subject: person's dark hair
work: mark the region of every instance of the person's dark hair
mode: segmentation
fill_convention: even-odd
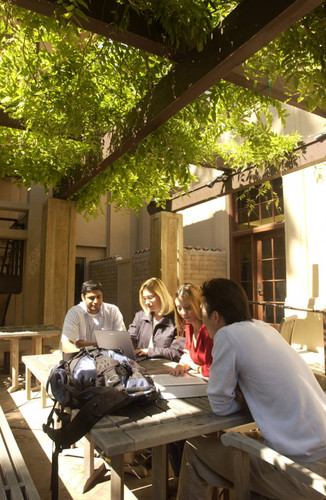
[[[222,315],[227,325],[237,322],[244,321],[250,321],[252,320],[247,296],[243,288],[235,282],[231,280],[223,278],[217,278],[205,282],[202,287],[202,299],[206,310],[209,316],[215,311]]]
[[[102,291],[102,285],[100,282],[92,280],[87,280],[89,281],[85,281],[82,285],[81,292],[81,294],[85,296],[85,294],[95,290],[99,290]]]

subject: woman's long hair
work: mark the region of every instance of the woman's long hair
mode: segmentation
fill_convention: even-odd
[[[184,283],[179,287],[175,293],[174,300],[175,319],[179,336],[184,336],[185,326],[185,322],[182,318],[177,310],[175,303],[175,299],[180,298],[185,299],[198,319],[201,320],[201,311],[200,307],[201,301],[201,290],[199,286],[195,284],[191,283]]]
[[[146,288],[150,292],[157,295],[160,299],[161,303],[161,307],[160,314],[162,316],[166,315],[173,310],[173,302],[172,298],[167,289],[164,283],[158,278],[153,277],[145,281],[141,286],[139,292],[139,301],[142,308],[148,315],[150,312],[145,303],[143,296],[143,292]]]

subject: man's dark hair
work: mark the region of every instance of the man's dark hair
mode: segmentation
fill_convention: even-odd
[[[223,278],[217,278],[205,282],[202,287],[202,296],[204,305],[209,316],[215,311],[222,315],[227,325],[241,321],[252,320],[248,302],[248,299],[244,290],[239,284],[231,280]]]
[[[85,281],[82,285],[81,292],[81,294],[85,296],[85,294],[95,290],[99,290],[102,291],[102,285],[100,282],[92,280],[87,280],[89,281]]]

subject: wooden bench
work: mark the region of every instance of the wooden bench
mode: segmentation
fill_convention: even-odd
[[[290,476],[294,477],[301,483],[309,486],[309,487],[322,495],[326,495],[326,478],[315,473],[299,464],[280,454],[266,445],[240,433],[231,431],[226,433],[221,437],[222,443],[226,446],[232,446],[234,449],[234,468],[237,472],[234,477],[234,491],[236,500],[251,500],[250,481],[250,462],[249,457],[253,456],[274,466],[274,468],[284,471]]]
[[[0,454],[1,458],[0,463],[0,500],[8,500],[8,498],[15,500],[23,499],[34,500],[41,500],[36,488],[34,484],[12,432],[1,407],[0,408]]]
[[[41,386],[41,400],[42,408],[46,408],[46,400],[47,396],[46,391],[46,384],[51,370],[62,358],[62,351],[57,351],[51,354],[39,355],[27,355],[22,357],[22,360],[25,365],[25,380],[26,396],[27,400],[31,400],[31,378],[33,374],[39,382]]]

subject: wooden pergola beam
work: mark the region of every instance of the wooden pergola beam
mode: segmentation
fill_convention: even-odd
[[[275,84],[269,84],[267,80],[258,82],[257,86],[255,85],[253,80],[245,76],[242,66],[240,66],[228,74],[224,79],[229,82],[248,89],[263,95],[268,96],[274,99],[300,109],[307,111],[305,104],[305,99],[299,102],[296,98],[290,98],[286,93],[283,81],[280,78]],[[318,107],[311,113],[326,118],[326,110]]]
[[[70,180],[63,182],[58,194],[62,198],[69,198],[85,185],[126,153],[136,148],[137,144],[178,112],[224,77],[286,29],[320,4],[321,0],[277,0],[267,5],[259,0],[245,0],[225,18],[221,26],[212,33],[210,39],[200,54],[195,50],[188,54],[183,61],[175,66],[157,85],[126,117],[126,130],[119,136],[115,135],[112,139],[108,134],[104,138],[103,160],[94,170],[89,170],[72,184]]]
[[[89,1],[89,10],[84,10],[87,20],[78,17],[78,22],[84,29],[141,50],[176,62],[180,62],[186,57],[186,50],[177,50],[167,45],[166,42],[167,37],[162,26],[156,21],[147,24],[143,17],[131,9],[129,13],[129,24],[123,29],[118,28],[123,16],[123,10],[121,4],[117,4],[114,0],[107,0],[103,8],[103,2],[96,0]],[[229,82],[268,96],[269,95],[275,99],[299,108],[305,110],[305,99],[299,102],[294,98],[290,99],[285,91],[283,82],[280,81],[275,84],[270,85],[266,82],[260,82],[256,87],[252,79],[246,77],[240,65],[223,78]],[[51,16],[58,7],[58,3],[45,0],[13,0],[13,3],[19,6],[46,16]],[[317,107],[313,113],[326,118],[326,111]],[[0,116],[0,126],[1,124],[1,114]]]
[[[227,195],[246,188],[250,186],[260,184],[265,181],[278,177],[280,173],[284,176],[294,172],[326,161],[326,152],[325,141],[315,140],[308,144],[301,147],[298,151],[298,156],[291,159],[291,161],[284,165],[281,171],[277,169],[266,168],[261,170],[254,167],[238,174],[234,172],[229,172],[229,176],[224,174],[222,179],[222,175],[218,176],[219,178],[216,182],[209,183],[196,184],[196,186],[187,193],[181,193],[174,195],[171,201],[171,211],[175,212],[189,208],[213,199]]]
[[[7,128],[20,129],[22,130],[26,128],[25,127],[22,123],[15,119],[10,118],[9,115],[2,110],[0,108],[0,126],[7,127]]]
[[[114,0],[106,0],[105,2],[97,0],[90,0],[88,3],[88,9],[81,8],[84,12],[87,19],[78,16],[73,22],[87,31],[98,34],[113,40],[156,55],[173,60],[178,60],[181,56],[173,48],[168,46],[165,42],[164,30],[158,21],[149,23],[133,9],[129,9],[128,14],[128,26],[124,25],[123,19],[125,7]],[[54,14],[57,9],[58,12],[63,11],[56,1],[38,0],[13,0],[13,3],[18,6],[31,11],[48,17]],[[123,28],[118,27],[123,24]]]

